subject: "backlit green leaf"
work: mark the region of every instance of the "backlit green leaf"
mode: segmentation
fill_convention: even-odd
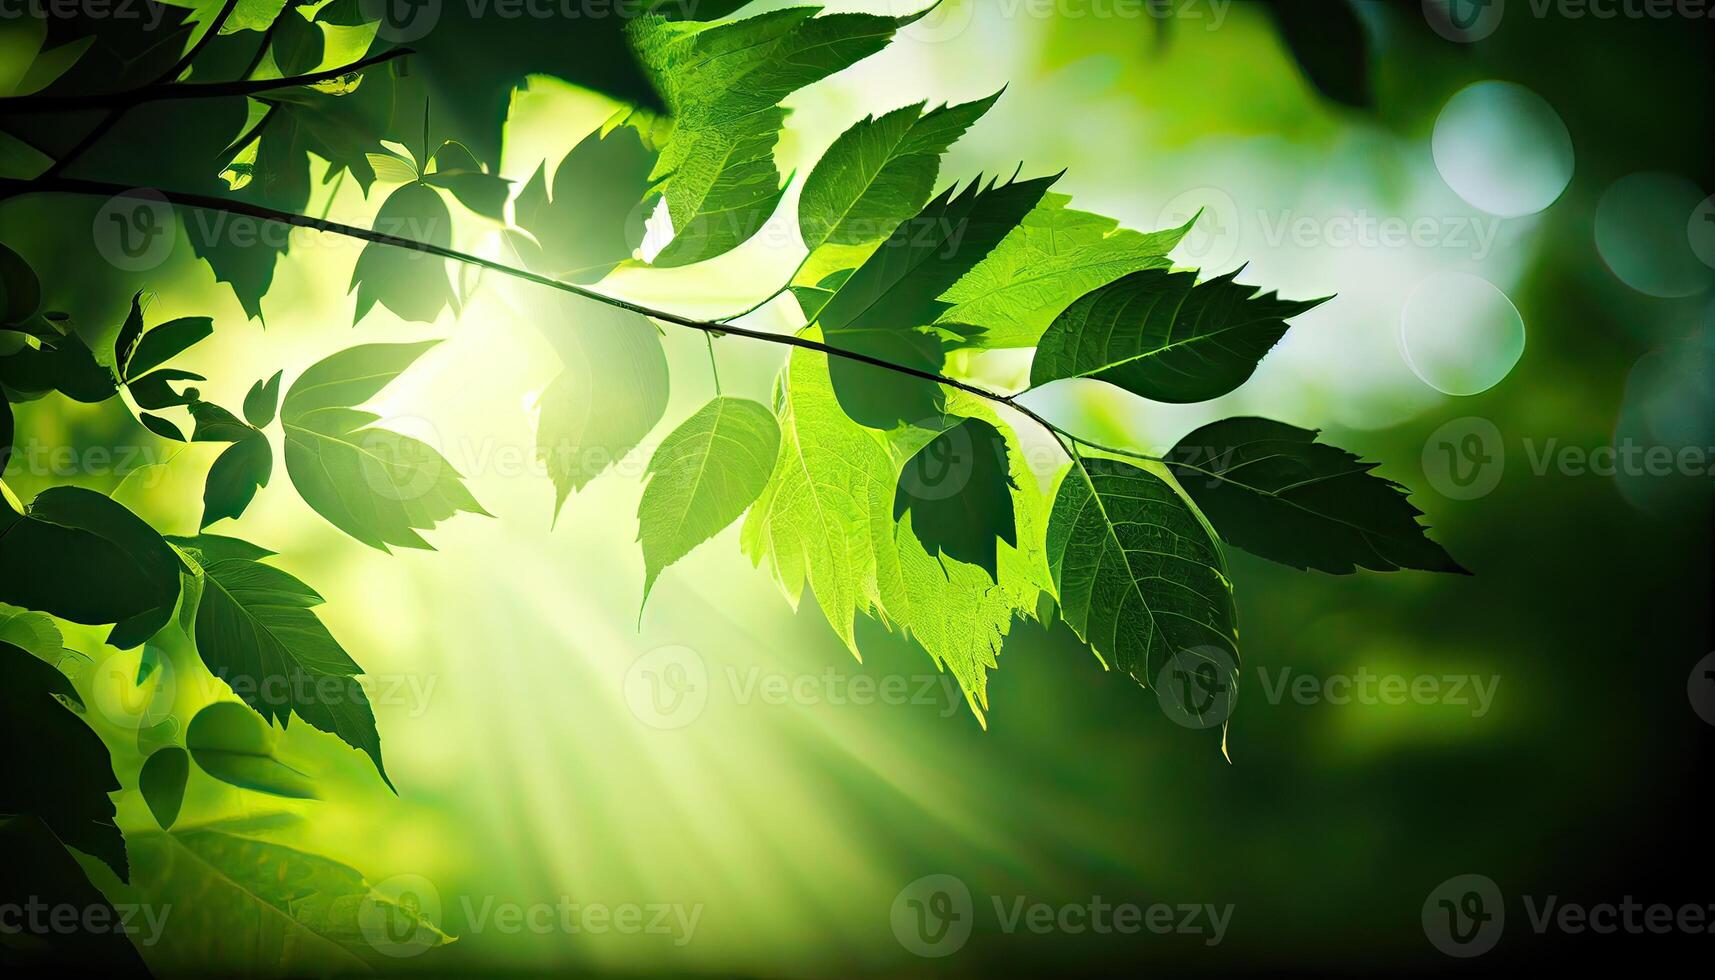
[[[940,298],[952,306],[940,316],[943,324],[979,326],[982,331],[971,339],[974,346],[1001,348],[1035,346],[1052,321],[1078,298],[1129,273],[1144,269],[1170,267],[1167,256],[1191,226],[1146,233],[1121,228],[1116,220],[1068,207],[1071,197],[1050,192],[994,250]]]
[[[290,798],[313,799],[318,797],[310,777],[278,760],[275,754],[275,734],[257,713],[237,702],[225,701],[207,705],[192,718],[185,735],[186,748],[201,770],[215,779],[244,789]],[[171,821],[164,821],[163,828],[170,827]]]
[[[779,427],[768,408],[751,400],[719,396],[690,417],[663,441],[649,463],[648,478],[639,506],[639,536],[646,564],[645,600],[662,569],[676,561],[732,523],[756,500],[775,467],[780,441]]]
[[[432,323],[448,305],[458,312],[459,304],[447,274],[445,259],[405,247],[368,243],[359,255],[348,290],[356,289],[356,310],[353,322],[361,321],[378,302],[404,320]],[[452,217],[439,193],[424,183],[409,183],[394,190],[384,202],[375,219],[374,229],[395,237],[450,248],[452,244]]]
[[[198,973],[214,962],[232,970],[262,975],[319,976],[370,972],[379,946],[403,956],[452,941],[402,896],[379,893],[354,869],[329,859],[238,833],[239,826],[215,825],[134,835],[138,887],[150,901],[173,909],[158,944],[151,949],[151,966],[171,974]]]
[[[462,511],[485,515],[451,466],[435,449],[412,437],[375,426],[381,416],[352,408],[373,397],[436,342],[411,344],[377,344],[350,348],[314,364],[290,386],[280,414],[286,435],[285,458],[288,474],[303,500],[335,526],[363,543],[384,551],[390,546],[429,548],[418,533]]]

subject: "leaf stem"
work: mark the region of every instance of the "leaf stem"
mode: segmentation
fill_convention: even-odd
[[[710,332],[704,334],[707,345],[709,359],[715,392],[718,398],[723,394],[713,341],[715,334]]]
[[[729,334],[767,343],[810,350],[939,384],[1015,410],[1053,435],[1064,450],[1060,437],[1099,451],[1152,462],[1164,462],[1160,457],[1098,443],[1063,429],[1017,399],[1025,392],[1008,395],[966,381],[791,334],[772,333],[717,321],[706,321],[641,304],[582,286],[447,247],[351,225],[204,194],[148,188],[66,177],[32,179],[0,178],[0,199],[31,193],[61,193],[111,197],[140,191],[158,195],[172,204],[320,231],[376,244],[412,250],[561,291],[662,322],[701,332],[711,338]]]

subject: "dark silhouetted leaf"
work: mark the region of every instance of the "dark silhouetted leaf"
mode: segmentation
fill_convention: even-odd
[[[244,398],[243,409],[246,420],[253,426],[259,429],[268,426],[273,420],[277,411],[280,387],[283,371],[279,371],[265,381],[257,381]]]
[[[123,506],[94,491],[70,486],[50,488],[39,493],[24,515],[13,510],[9,503],[0,503],[0,600],[23,608],[43,611],[72,622],[94,625],[115,623],[108,642],[124,650],[142,643],[167,623],[178,597],[180,561],[164,540],[150,527]],[[89,570],[101,569],[99,580]]]
[[[1205,425],[1181,439],[1168,458],[1168,466],[1223,539],[1257,555],[1297,568],[1347,575],[1359,567],[1385,572],[1404,568],[1465,573],[1441,546],[1430,540],[1417,519],[1422,514],[1408,502],[1406,488],[1371,473],[1375,466],[1344,450],[1315,441],[1318,432],[1259,418],[1233,418]]]
[[[67,678],[52,665],[9,643],[0,642],[0,733],[10,750],[0,755],[0,814],[37,816],[63,842],[102,860],[123,880],[129,876],[124,838],[115,824],[115,807],[107,794],[120,790],[105,744],[62,700],[82,709],[82,702]]]
[[[144,375],[210,335],[213,331],[212,319],[207,317],[185,317],[163,323],[145,332],[125,367],[125,377],[133,379]]]
[[[1195,272],[1171,272],[1153,269],[1133,273],[1078,300],[1054,321],[1042,338],[1031,367],[1032,386],[1066,378],[1089,376],[1152,400],[1175,403],[1206,401],[1228,393],[1249,379],[1262,357],[1286,333],[1286,320],[1314,308],[1325,300],[1289,301],[1233,281],[1240,270],[1197,284]]]
[[[894,497],[893,516],[898,521],[910,510],[915,534],[929,554],[941,554],[979,567],[997,577],[997,541],[1018,545],[1012,491],[1017,489],[1011,478],[1006,440],[994,426],[980,419],[967,418],[946,429],[915,453],[902,467]]]
[[[1218,545],[1193,507],[1158,474],[1123,461],[1085,458],[1074,463],[1057,490],[1047,529],[1047,555],[1065,621],[1109,665],[1120,669],[1144,686],[1155,686],[1168,664],[1183,662],[1187,669],[1214,662],[1222,672],[1221,694],[1236,699],[1238,668],[1236,615],[1232,592]],[[1224,721],[1226,711],[1205,710]]]
[[[152,753],[145,761],[139,776],[139,788],[158,826],[165,830],[171,828],[178,818],[182,805],[189,772],[190,757],[186,750],[177,746],[167,746]]]
[[[822,307],[817,318],[829,345],[937,373],[945,357],[940,339],[921,330],[934,323],[947,306],[938,298],[988,254],[1032,210],[1057,176],[1000,185],[976,179],[960,194],[950,186],[914,217],[900,225]],[[875,429],[921,423],[938,412],[943,399],[937,384],[844,359],[831,365],[835,389],[842,407],[856,420]]]
[[[232,443],[213,463],[205,483],[203,498],[204,507],[200,527],[204,528],[224,518],[237,518],[241,516],[259,489],[267,486],[272,474],[273,451],[266,437],[251,429],[249,435]]]
[[[194,635],[198,652],[212,674],[221,678],[266,721],[286,725],[293,713],[320,731],[331,733],[368,755],[388,786],[372,709],[356,676],[362,672],[311,610],[323,599],[297,578],[262,562],[240,557],[212,558],[207,552],[191,552],[202,566],[202,592],[195,616]]]
[[[117,923],[125,919],[87,878],[85,872],[50,826],[34,815],[0,818],[0,895],[11,901],[28,899],[48,908],[75,908],[90,921]],[[146,977],[150,975],[131,940],[121,932],[109,929],[29,929],[28,919],[11,924],[12,933],[0,950],[0,964],[4,964],[10,976],[76,974],[109,977]]]

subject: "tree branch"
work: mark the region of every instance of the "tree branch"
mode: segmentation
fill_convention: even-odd
[[[329,233],[381,245],[411,250],[487,270],[713,336],[733,335],[772,344],[806,349],[949,387],[1017,411],[1052,435],[1062,448],[1061,437],[1096,450],[1148,461],[1163,462],[1159,457],[1099,444],[1065,430],[1011,396],[961,380],[791,334],[773,333],[737,326],[729,322],[706,321],[655,308],[476,255],[383,232],[209,195],[147,188],[72,178],[57,177],[36,179],[0,178],[0,200],[29,193],[61,193],[111,197],[135,193],[153,194],[173,204]]]
[[[153,83],[130,91],[87,95],[45,96],[21,96],[0,98],[0,112],[56,112],[103,108],[127,108],[144,102],[256,95],[265,92],[337,79],[414,53],[411,48],[396,48],[346,65],[309,74],[280,78],[197,83]]]

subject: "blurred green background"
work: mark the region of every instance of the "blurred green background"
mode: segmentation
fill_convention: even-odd
[[[1706,813],[1696,806],[1711,732],[1686,699],[1691,666],[1709,650],[1709,475],[1596,474],[1557,464],[1562,447],[1715,447],[1715,273],[1690,221],[1711,188],[1708,25],[1675,18],[1574,19],[1514,4],[1493,34],[1465,43],[1438,35],[1417,3],[1360,4],[1376,96],[1370,109],[1340,106],[1309,83],[1260,4],[1181,1],[1157,6],[951,0],[880,55],[795,97],[781,164],[802,175],[836,134],[869,111],[1008,92],[944,163],[943,182],[984,172],[1058,172],[1075,205],[1147,231],[1205,213],[1177,258],[1297,296],[1338,295],[1297,324],[1248,386],[1213,405],[1154,407],[1093,385],[1045,392],[1032,404],[1091,436],[1159,450],[1206,420],[1251,413],[1318,428],[1400,481],[1471,577],[1303,574],[1234,552],[1245,668],[1227,764],[1206,736],[1178,727],[1129,679],[1105,672],[1067,629],[1017,624],[992,679],[986,732],[920,649],[866,622],[856,664],[812,607],[795,613],[728,531],[665,574],[638,623],[642,573],[634,519],[643,466],[655,441],[712,394],[702,337],[668,330],[674,402],[652,440],[573,499],[551,527],[552,487],[531,460],[533,400],[557,370],[513,283],[484,280],[438,346],[384,395],[383,416],[440,447],[495,519],[460,517],[431,534],[436,553],[376,554],[322,523],[278,480],[229,531],[281,552],[279,563],[330,597],[323,618],[369,674],[395,798],[360,755],[327,736],[293,725],[281,753],[325,782],[326,801],[281,804],[194,775],[184,819],[295,812],[271,837],[333,857],[429,903],[457,944],[390,964],[409,972],[987,973],[1028,964],[1243,969],[1283,960],[1312,968],[1445,965],[1419,919],[1430,890],[1458,873],[1487,874],[1504,893],[1707,902]],[[212,313],[218,332],[184,359],[215,403],[236,404],[253,381],[358,342],[417,340],[428,332],[379,310],[354,331],[345,289],[357,246],[301,231],[255,323],[180,240],[148,319]],[[19,430],[44,446],[142,447],[131,461],[57,468],[26,441],[8,479],[22,498],[57,482],[114,490],[166,533],[194,533],[210,449],[150,438],[117,403],[79,407],[58,398],[18,407]],[[129,786],[141,759],[128,727],[176,724],[215,695],[190,649],[173,650],[165,693],[130,689],[137,653],[115,654],[89,629],[67,639],[92,659],[76,678]],[[739,251],[685,272],[621,271],[603,287],[699,315],[737,310],[777,287],[798,261],[790,195],[775,223]],[[1231,905],[1224,936],[1004,931],[993,902],[1090,903]],[[558,158],[613,110],[599,99],[547,81],[516,97],[502,174],[519,181]],[[894,929],[903,888],[929,874],[955,875],[974,897],[973,936],[945,958],[919,958]],[[697,918],[688,934],[506,930],[487,912],[561,901],[610,907],[665,904]],[[1267,697],[1281,671],[1317,680],[1375,674],[1491,688],[1487,709],[1430,696],[1396,704]],[[29,257],[41,250],[89,226],[63,200],[5,206],[6,241]],[[766,399],[781,351],[732,338],[716,344],[726,391]],[[51,282],[47,303],[117,327],[125,300]],[[1532,935],[1517,903],[1492,963],[1598,938]],[[666,715],[649,679],[669,663],[687,667],[702,697]],[[994,355],[966,367],[996,384],[1022,381],[1029,359]],[[379,202],[344,186],[329,215],[365,224]],[[459,247],[500,255],[497,230],[470,218]],[[797,325],[790,297],[747,321],[784,330]],[[140,797],[119,798],[124,828],[152,825]],[[126,889],[92,866],[112,897]]]

